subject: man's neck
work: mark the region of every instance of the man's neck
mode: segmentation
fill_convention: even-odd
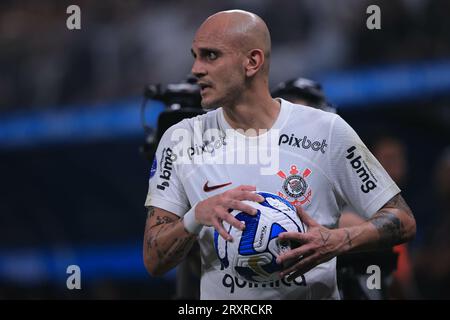
[[[257,136],[260,130],[270,130],[274,124],[278,117],[281,109],[280,103],[272,98],[269,93],[262,97],[256,97],[253,99],[248,99],[231,107],[223,107],[223,110],[225,119],[232,128],[237,129],[241,129],[253,135],[249,129],[255,130]]]

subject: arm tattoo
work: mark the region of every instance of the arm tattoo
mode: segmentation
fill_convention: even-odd
[[[156,219],[156,222],[149,227],[148,223],[145,231],[146,237],[147,250],[150,252],[154,250],[159,260],[165,264],[174,265],[179,261],[183,259],[194,242],[196,237],[188,233],[184,236],[174,239],[173,243],[167,248],[162,248],[159,243],[159,236],[164,233],[175,227],[177,222],[182,220],[177,221],[173,218],[167,216],[155,215],[155,209],[150,206],[147,219]]]
[[[171,228],[175,227],[174,220],[175,219],[165,216],[158,216],[160,215],[156,216],[156,222],[154,225],[147,227],[146,233],[147,237],[147,246],[148,250],[150,250],[154,247],[158,247],[158,243],[157,241],[158,237],[163,230],[167,230]],[[149,219],[154,216],[154,212],[152,212],[151,216],[149,213],[148,219]],[[157,229],[155,233],[154,228],[163,225],[162,227],[158,228]]]
[[[154,243],[156,247],[156,251],[158,258],[161,262],[164,261],[164,264],[172,266],[176,265],[180,260],[184,259],[190,248],[193,244],[196,238],[196,237],[189,234],[175,239],[173,243],[169,247],[164,249],[158,247],[158,243],[157,239],[158,235],[163,229],[167,229],[175,226],[175,223],[162,227],[155,236]]]
[[[398,194],[395,196],[386,203],[383,208],[398,208],[404,210],[408,215],[413,216],[413,214],[410,208],[404,199],[400,194]]]
[[[155,212],[154,207],[149,207],[148,211],[147,218],[148,219],[152,217],[153,217],[153,216]]]
[[[327,242],[329,239],[331,235],[331,233],[325,233],[320,230],[319,231],[319,232],[321,236],[323,243],[321,244],[326,245],[327,243]]]
[[[384,207],[373,216],[369,221],[374,225],[378,232],[380,237],[380,245],[384,247],[388,246],[392,246],[402,242],[405,237],[405,232],[403,224],[399,217],[395,214],[389,211],[390,208],[394,208],[402,210],[410,216],[413,217],[412,211],[411,210],[401,195],[397,194],[383,206]]]
[[[377,230],[380,237],[380,245],[383,247],[392,246],[400,242],[402,238],[402,231],[403,227],[401,222],[399,218],[394,214],[388,211],[383,210],[376,213],[377,214],[369,221],[374,225]]]
[[[169,249],[166,253],[166,259],[167,263],[171,264],[176,263],[184,258],[190,248],[194,242],[194,238],[189,235],[190,236],[187,236],[176,239],[176,242]]]
[[[155,225],[152,227],[155,227],[162,224],[166,224],[170,223],[174,221],[174,219],[166,216],[160,217],[162,216],[158,216],[156,217],[157,221]]]
[[[350,235],[350,233],[345,227],[344,231],[346,232],[346,240],[350,248],[353,246]]]

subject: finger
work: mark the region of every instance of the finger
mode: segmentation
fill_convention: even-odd
[[[302,222],[308,226],[308,227],[319,226],[319,224],[307,214],[305,210],[299,205],[297,205],[295,206],[297,213],[297,214]]]
[[[292,281],[300,275],[304,274],[311,270],[315,265],[312,265],[311,263],[307,265],[303,267],[302,267],[293,273],[292,273],[288,276],[287,281]]]
[[[306,257],[302,259],[292,266],[280,272],[280,276],[283,277],[287,275],[289,275],[293,272],[298,272],[302,274],[303,274],[309,271],[315,266],[318,264],[316,260],[316,255],[311,255],[313,256]],[[288,279],[290,278],[289,276]]]
[[[241,201],[246,200],[257,202],[261,202],[265,200],[264,197],[254,192],[246,191],[240,191],[234,195],[234,198]]]
[[[296,261],[294,260],[302,259],[312,253],[312,249],[309,245],[305,245],[291,250],[279,255],[276,260],[278,264],[287,264],[291,261]]]
[[[234,209],[245,212],[253,216],[255,216],[257,213],[257,209],[253,207],[238,200],[230,199],[225,207]]]
[[[279,234],[278,238],[281,240],[293,240],[302,243],[307,243],[309,239],[309,235],[305,233],[297,232],[283,232]]]
[[[288,268],[284,269],[280,272],[280,277],[284,278],[285,276],[290,274],[290,273],[298,271],[301,265],[299,261]]]
[[[295,272],[289,275],[287,279],[288,282],[293,281],[298,277],[303,275],[304,273],[299,271],[295,271]]]
[[[241,185],[237,187],[233,190],[246,191],[256,191],[256,186],[252,185]]]
[[[212,224],[212,225],[222,237],[224,239],[227,241],[232,241],[232,237],[228,233],[223,226],[222,223],[217,220],[215,220]]]
[[[226,210],[225,210],[219,214],[219,217],[234,227],[240,230],[244,230],[246,225],[237,219]]]

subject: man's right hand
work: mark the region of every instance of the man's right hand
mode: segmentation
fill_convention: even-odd
[[[229,209],[234,209],[242,211],[254,216],[257,214],[257,210],[251,206],[242,202],[245,200],[260,202],[264,201],[264,197],[254,192],[257,188],[254,186],[246,185],[242,185],[206,199],[198,203],[195,209],[195,217],[197,222],[206,226],[213,226],[222,237],[226,240],[231,241],[232,237],[228,234],[221,221],[225,221],[236,228],[242,230],[245,228],[245,224],[236,219],[230,212]]]

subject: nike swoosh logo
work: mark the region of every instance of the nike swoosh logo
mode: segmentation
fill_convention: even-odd
[[[208,186],[208,181],[204,184],[203,188],[204,192],[208,192],[224,187],[229,185],[233,183],[231,182],[230,182],[218,185],[212,186]]]

